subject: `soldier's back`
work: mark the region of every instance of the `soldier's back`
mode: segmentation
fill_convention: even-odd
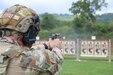
[[[17,42],[9,38],[3,37],[4,38],[0,38],[0,75],[25,75],[25,70],[23,70],[23,68],[19,65],[21,61],[22,57],[21,54],[24,50],[25,49],[27,48],[24,48],[21,46],[17,44]]]

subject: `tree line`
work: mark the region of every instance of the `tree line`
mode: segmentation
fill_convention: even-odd
[[[72,15],[64,14],[55,14],[45,13],[40,15],[41,25],[41,31],[39,35],[41,39],[45,39],[51,36],[53,32],[54,33],[61,33],[62,37],[64,36],[68,39],[78,39],[76,38],[85,39],[90,39],[92,35],[93,36],[96,36],[98,40],[99,39],[112,39],[113,35],[113,24],[112,19],[113,21],[112,14],[112,13],[107,14],[99,15],[96,14],[96,11],[100,11],[102,7],[106,7],[107,6],[107,2],[106,4],[105,0],[78,0],[77,2],[73,2],[71,7],[70,7],[69,11],[72,12]]]

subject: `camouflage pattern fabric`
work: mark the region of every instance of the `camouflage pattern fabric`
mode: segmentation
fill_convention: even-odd
[[[62,55],[58,53],[55,53],[60,51],[57,51],[59,50],[54,48],[54,50],[52,51],[44,49],[46,50],[37,50],[24,47],[22,47],[18,45],[12,44],[8,42],[0,41],[0,75],[56,75],[58,72],[60,70],[63,59]],[[56,52],[55,51],[56,49]]]
[[[17,4],[17,5],[12,6],[8,8],[1,14],[0,15],[0,29],[5,29],[3,28],[8,29],[10,29],[15,30],[20,32],[24,32],[23,33],[27,31],[29,27],[33,24],[33,22],[31,18],[32,18],[34,14],[35,14],[37,13],[33,10],[24,6],[20,5]],[[39,23],[37,23],[36,26],[37,29],[39,29]]]

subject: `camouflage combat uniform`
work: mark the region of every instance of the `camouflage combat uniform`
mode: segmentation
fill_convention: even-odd
[[[1,75],[3,75],[1,74],[5,75],[4,73],[6,73],[6,75],[26,75],[26,74],[31,75],[41,75],[42,73],[46,73],[46,75],[47,73],[51,73],[49,75],[54,75],[54,74],[58,72],[61,66],[62,62],[63,59],[61,58],[57,55],[56,54],[55,52],[47,50],[36,50],[25,47],[19,46],[16,42],[15,40],[15,43],[13,39],[13,41],[9,41],[12,39],[2,38],[1,37],[0,44],[0,54],[1,52],[0,59],[0,71]]]
[[[52,51],[47,50],[33,49],[25,46],[17,40],[12,36],[13,37],[4,36],[0,33],[0,71],[0,75],[55,75],[60,70],[63,59],[62,55],[61,55],[54,50]],[[18,35],[14,33],[11,31],[11,32],[9,31],[12,30],[11,29],[16,31],[16,30],[22,33],[26,33],[27,29],[28,30],[32,23],[32,15],[34,15],[34,11],[23,6],[19,5],[16,5],[6,10],[0,17],[0,32],[3,31],[1,29],[3,29],[4,30],[4,34],[7,35],[9,32],[15,35],[19,36]],[[38,26],[38,24],[34,24],[36,25],[37,28]],[[5,29],[2,28],[6,28],[7,31],[5,31]],[[1,18],[2,16],[2,20]],[[12,15],[13,14],[15,15]]]

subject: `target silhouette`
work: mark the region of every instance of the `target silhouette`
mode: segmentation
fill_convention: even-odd
[[[99,56],[104,57],[108,56],[108,49],[109,51],[108,45],[108,41],[81,41],[80,45],[81,43],[81,56]]]

